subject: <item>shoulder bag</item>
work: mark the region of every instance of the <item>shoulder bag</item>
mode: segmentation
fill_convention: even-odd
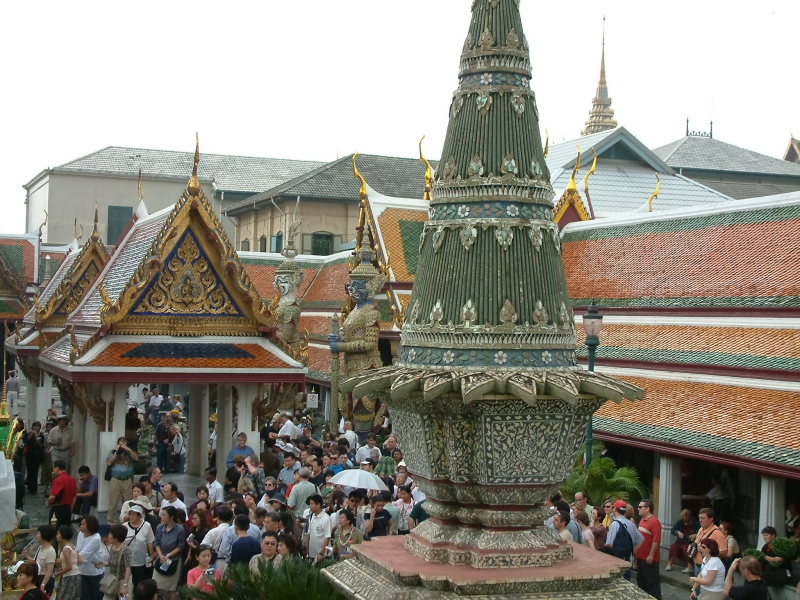
[[[100,590],[105,595],[116,597],[119,595],[120,581],[119,582],[120,569],[124,552],[127,550],[124,546],[120,551],[115,565],[112,570],[109,571],[104,574],[100,582]]]

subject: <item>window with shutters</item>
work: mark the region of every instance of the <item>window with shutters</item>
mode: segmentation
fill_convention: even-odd
[[[283,234],[280,232],[274,236],[272,236],[271,241],[271,252],[278,253],[282,251],[283,247]]]
[[[267,237],[264,235],[262,235],[259,240],[259,252],[267,252]]]
[[[240,242],[240,251],[249,251],[250,249],[250,243],[249,239],[245,239]]]
[[[119,206],[109,205],[107,213],[107,237],[105,242],[116,245],[122,233],[127,227],[130,222],[133,212],[132,207],[126,206]]]

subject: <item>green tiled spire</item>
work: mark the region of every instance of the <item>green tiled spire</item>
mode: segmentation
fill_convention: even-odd
[[[403,331],[402,366],[457,368],[569,368],[575,365],[575,332],[560,252],[560,237],[552,215],[553,193],[543,155],[535,97],[530,87],[531,71],[528,48],[521,24],[518,0],[474,0],[472,18],[460,62],[459,83],[452,100],[449,125],[434,184],[430,215],[421,237],[419,265]]]

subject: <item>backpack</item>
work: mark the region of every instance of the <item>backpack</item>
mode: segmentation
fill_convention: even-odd
[[[611,554],[614,556],[623,560],[629,560],[633,552],[633,544],[631,536],[624,525],[618,521],[614,521],[618,526],[611,549]]]

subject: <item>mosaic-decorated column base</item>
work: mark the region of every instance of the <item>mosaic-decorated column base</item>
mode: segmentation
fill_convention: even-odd
[[[574,559],[560,561],[548,567],[511,568],[499,570],[476,569],[466,566],[429,563],[405,549],[403,536],[387,536],[353,547],[357,558],[340,562],[322,571],[327,579],[348,598],[363,600],[481,600],[646,600],[651,597],[621,577],[621,572],[630,564],[613,557],[578,545],[573,545]]]

